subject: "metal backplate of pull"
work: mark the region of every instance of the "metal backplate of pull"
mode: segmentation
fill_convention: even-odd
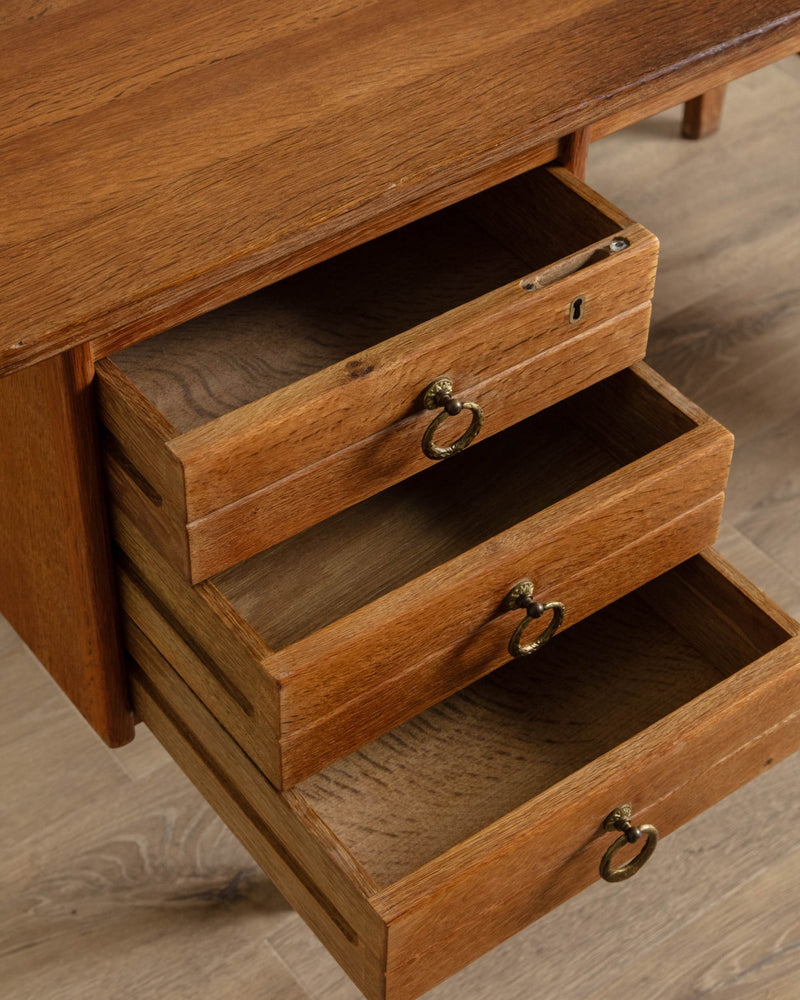
[[[628,804],[623,804],[612,811],[604,821],[603,826],[606,831],[618,830],[622,835],[613,842],[606,851],[600,863],[600,874],[603,879],[612,883],[626,880],[636,874],[654,853],[658,840],[658,832],[654,826],[647,824],[637,826],[631,821],[632,807]],[[633,859],[616,868],[611,865],[617,852],[628,843],[637,843],[643,836],[646,838],[644,846]]]
[[[523,657],[531,654],[542,648],[554,635],[563,622],[566,609],[561,602],[553,601],[542,604],[534,601],[534,584],[529,580],[522,580],[506,596],[503,603],[503,610],[521,609],[526,611],[526,615],[516,628],[508,644],[508,652],[514,657]],[[532,620],[539,619],[547,610],[552,612],[551,620],[543,632],[525,646],[521,642],[523,633]]]
[[[422,439],[422,450],[430,460],[439,460],[454,456],[465,449],[471,443],[481,430],[484,420],[483,410],[479,405],[473,402],[457,400],[453,395],[454,389],[453,381],[446,377],[440,377],[433,381],[423,392],[423,406],[431,410],[443,407],[442,411],[428,427]],[[464,410],[471,412],[472,416],[470,424],[464,433],[452,444],[445,446],[437,446],[433,439],[438,428],[450,417],[458,415]]]

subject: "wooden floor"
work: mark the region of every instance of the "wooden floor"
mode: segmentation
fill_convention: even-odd
[[[0,995],[11,1000],[356,1000],[360,995],[142,726],[133,745],[110,752],[91,734],[27,650],[0,620],[0,837]],[[797,617],[800,610],[800,59],[792,59],[741,81],[729,90],[721,134],[697,144],[679,139],[679,113],[675,110],[591,147],[589,181],[663,238],[650,362],[735,432],[737,443],[720,549]],[[659,844],[656,860],[625,885],[598,884],[427,995],[438,1000],[606,1000],[623,996],[663,1000],[798,1000],[800,993],[800,759],[797,754]]]

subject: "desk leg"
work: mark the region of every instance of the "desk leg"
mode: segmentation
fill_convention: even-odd
[[[724,85],[712,89],[701,95],[686,102],[684,108],[682,131],[683,137],[691,139],[702,139],[711,135],[719,129],[726,87]]]
[[[124,744],[133,737],[133,717],[128,705],[121,643],[118,628],[116,595],[97,439],[91,380],[93,371],[87,352],[81,347],[0,379],[0,609],[93,727],[112,747]]]

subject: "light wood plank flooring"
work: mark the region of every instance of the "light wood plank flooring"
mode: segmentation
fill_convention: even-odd
[[[11,1000],[226,1000],[358,1000],[358,993],[146,730],[123,751],[109,751],[92,735],[7,625],[0,625],[0,832],[0,995]],[[728,93],[721,134],[699,143],[680,141],[678,108],[591,147],[589,181],[663,238],[650,362],[736,432],[737,443],[720,549],[797,617],[800,611],[800,63],[794,58],[738,82]],[[430,993],[437,1000],[605,1000],[625,995],[660,1000],[799,1000],[800,987],[800,754],[779,765],[661,843],[657,861],[626,885],[596,885]]]

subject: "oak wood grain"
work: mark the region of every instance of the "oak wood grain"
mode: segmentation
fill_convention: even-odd
[[[599,859],[611,841],[606,833],[599,843],[589,838],[578,846],[572,839],[570,808],[565,798],[539,805],[558,812],[566,826],[555,830],[517,858],[518,863],[499,873],[490,862],[478,876],[476,888],[466,886],[448,899],[448,906],[441,908],[431,898],[432,908],[423,918],[424,923],[437,929],[435,939],[427,936],[416,914],[390,925],[388,951],[390,963],[387,973],[387,996],[400,1000],[411,1000],[462,967],[465,963],[549,911],[598,880]],[[800,715],[794,712],[737,749],[724,754],[713,767],[707,763],[689,772],[688,780],[657,801],[640,798],[643,805],[635,811],[643,823],[645,815],[656,826],[663,838],[778,762],[797,750]],[[490,922],[471,921],[447,928],[447,913],[478,914],[486,895],[497,895],[506,902],[505,912],[492,914]],[[593,805],[597,817],[613,804],[635,796],[630,794],[632,782],[620,783]],[[547,857],[553,835],[569,856],[566,866],[549,867],[541,859]],[[537,897],[532,901],[524,886],[531,872],[535,872]],[[700,753],[705,751],[705,738],[699,737],[695,743]],[[779,702],[784,692],[773,691],[773,698]],[[591,808],[592,802],[584,801],[584,808]]]
[[[122,571],[121,599],[125,605],[128,583],[132,584],[158,614],[169,617],[179,638],[196,654],[203,667],[203,677],[196,680],[198,688],[203,691],[205,684],[214,683],[213,695],[223,713],[227,698],[256,720],[263,735],[278,733],[279,687],[264,665],[272,653],[264,640],[235,610],[213,585],[205,583],[192,587],[187,586],[171,565],[148,544],[139,527],[120,510],[112,508],[114,536],[119,549],[116,554],[117,567]],[[142,618],[131,615],[141,624]]]
[[[142,476],[139,518],[152,524],[154,540],[197,582],[430,465],[420,448],[421,436],[434,416],[422,406],[422,391],[436,376],[449,375],[459,397],[480,402],[486,415],[482,439],[642,357],[645,344],[657,257],[657,239],[562,168],[531,172],[425,220],[147,342],[135,345],[98,365],[101,407],[116,447]],[[627,248],[614,254],[608,245],[615,234],[628,240]],[[460,433],[449,424],[441,438]]]
[[[161,1000],[185,992],[200,1000],[231,994],[291,1000],[357,1000],[363,995],[266,878],[143,724],[132,744],[111,752],[93,734],[8,626],[0,625],[0,671],[4,824],[3,895],[0,916],[5,990],[21,1000],[108,1000]],[[800,60],[795,56],[731,87],[724,126],[711,146],[680,143],[680,109],[593,145],[589,175],[596,186],[630,206],[662,239],[662,263],[657,297],[654,364],[738,435],[727,509],[743,518],[754,508],[753,539],[771,546],[772,559],[728,521],[718,543],[724,553],[798,618],[798,519],[791,501],[791,437],[787,431],[783,447],[769,447],[769,428],[784,423],[797,409],[795,238],[794,160],[786,155],[786,137],[796,131]],[[771,769],[662,841],[653,862],[624,887],[595,884],[432,990],[430,1000],[531,1000],[531,996],[580,1000],[649,993],[661,1000],[702,992],[745,1000],[796,1000],[796,887],[800,878],[798,768],[796,756]],[[781,817],[771,827],[767,852],[761,826],[742,823],[742,816]]]
[[[91,363],[83,347],[0,380],[0,495],[0,608],[95,730],[111,745],[122,745],[133,737],[133,718],[128,704],[103,487],[98,464],[100,460],[91,383]]]
[[[800,737],[796,707],[800,645],[795,635],[763,659],[699,697],[683,710],[669,716],[630,741],[626,748],[636,754],[636,766],[622,764],[622,746],[583,770],[580,790],[572,783],[577,773],[541,795],[537,801],[459,845],[431,865],[381,894],[390,904],[388,911],[375,901],[390,922],[389,954],[397,959],[388,976],[398,997],[414,996],[470,958],[475,944],[497,941],[528,920],[562,901],[567,893],[595,878],[601,845],[589,850],[586,845],[603,836],[598,826],[578,820],[577,813],[599,796],[593,812],[602,820],[607,804],[629,801],[668,833],[686,808],[691,816],[795,748]],[[482,903],[488,893],[504,900],[504,908],[489,916]],[[563,871],[552,855],[553,836],[569,859]],[[540,893],[534,902],[523,886],[532,873]],[[647,763],[641,756],[645,742],[660,749]],[[488,842],[498,850],[490,863],[483,852]],[[444,890],[442,877],[452,878],[453,895]],[[741,752],[731,752],[731,740],[743,743]],[[420,906],[423,891],[432,908]],[[413,959],[405,960],[406,947]]]
[[[298,786],[382,886],[390,885],[606,751],[796,636],[799,626],[770,603],[756,604],[754,598],[764,598],[750,587],[747,597],[739,588],[740,580],[716,554],[693,559],[580,623],[528,660],[511,663]],[[698,622],[686,637],[682,611],[693,599],[690,580],[695,573],[706,577],[708,601],[704,618],[717,632],[718,643],[709,657],[692,640],[703,631]],[[747,615],[731,622],[723,606],[732,599],[746,605]],[[442,796],[441,788],[457,789],[461,783],[470,787],[470,793]],[[346,802],[351,795],[364,800],[360,816]],[[717,619],[715,596],[723,607]],[[789,644],[797,656],[797,641]],[[669,594],[669,607],[660,599]]]
[[[424,417],[418,412],[393,427],[389,432],[372,436],[188,524],[183,524],[168,504],[156,507],[131,476],[128,481],[117,480],[114,494],[144,523],[153,521],[153,539],[194,582],[216,574],[332,516],[404,475],[423,471],[431,466],[420,446],[424,426],[435,416],[426,410]],[[532,410],[541,410],[585,388],[599,378],[607,378],[639,359],[645,349],[649,324],[649,302],[588,329],[506,371],[466,389],[461,395],[481,403],[486,421],[476,444],[482,444],[494,433],[522,418]],[[466,414],[449,434],[461,433],[466,423]],[[440,430],[446,442],[448,427]]]
[[[275,791],[237,745],[194,697],[146,639],[139,649],[141,664],[132,672],[132,685],[137,710],[200,789],[218,807],[224,803],[227,820],[288,900],[297,908],[366,995],[379,997],[383,991],[385,928],[367,901],[374,892],[374,882],[325,824],[319,821],[305,799],[291,792],[281,794]]]
[[[230,667],[225,672],[201,650],[163,604],[151,602],[152,592],[136,575],[129,577],[123,570],[120,586],[126,611],[235,738],[278,787],[289,787],[420,710],[464,686],[467,682],[505,662],[507,643],[515,623],[499,617],[469,636],[418,661],[397,660],[390,671],[358,689],[346,690],[324,700],[311,684],[302,701],[296,691],[280,717],[283,735],[274,736],[275,714],[267,716],[268,703],[244,696],[244,690],[232,690]],[[568,623],[577,623],[610,600],[649,580],[654,573],[692,555],[716,533],[724,497],[718,496],[583,569],[579,573],[542,591],[541,600],[560,599],[568,605]],[[128,635],[128,647],[136,656],[136,648]]]
[[[294,810],[301,800],[382,888],[369,896],[369,906],[386,922],[388,938],[376,961],[385,961],[386,988],[366,995],[408,1000],[597,877],[597,862],[608,839],[598,825],[614,803],[631,799],[640,815],[668,832],[795,748],[800,737],[793,700],[800,686],[800,648],[796,625],[780,615],[769,641],[733,630],[726,636],[728,670],[708,660],[671,625],[669,612],[657,616],[637,593],[573,629],[524,668],[514,663],[316,776],[291,793]],[[242,831],[241,805],[231,795],[231,784],[207,782],[222,764],[213,762],[218,752],[242,754],[221,730],[205,742],[204,760],[192,760],[182,745],[200,724],[208,735],[217,724],[164,662],[146,654],[142,666],[155,701],[141,698],[141,712],[237,830]],[[739,587],[739,577],[717,559],[713,588],[721,593]],[[752,591],[749,621],[772,619],[773,608]],[[169,711],[180,724],[165,725],[163,684],[169,684]],[[576,739],[574,721],[578,704],[588,713]],[[589,639],[588,631],[602,621],[604,644]],[[683,586],[681,570],[667,576],[678,590]],[[541,725],[540,744],[530,737]],[[761,657],[750,662],[754,643]]]
[[[562,183],[552,183],[548,171],[534,171],[525,189],[513,182],[428,217],[142,343],[112,355],[115,364],[180,434],[188,431],[395,336],[554,262],[616,233],[620,226]],[[493,234],[481,225],[482,217],[496,215],[499,201],[513,200],[515,224],[530,233],[524,247],[516,247],[498,224]]]
[[[122,373],[112,364],[96,370],[96,384],[99,411],[108,434],[107,447],[118,461],[123,462],[128,470],[136,473],[141,487],[156,506],[180,511],[183,504],[184,485],[182,468],[164,445],[178,434],[176,429]]]
[[[533,577],[538,593],[568,603],[568,626],[714,540],[731,451],[729,434],[642,365],[552,408],[251,559],[192,589],[122,509],[115,510],[116,536],[126,556],[121,561],[123,606],[135,621],[280,788],[288,786],[504,662],[512,617],[502,613],[502,598],[522,577]]]
[[[354,355],[369,359],[365,350],[505,285],[518,283],[532,273],[589,248],[588,258],[609,256],[604,241],[635,222],[586,186],[570,183],[563,171],[536,170],[426,218],[180,326],[156,338],[114,353],[114,363],[180,435]],[[586,263],[581,258],[565,262],[565,271],[580,269]],[[620,286],[635,280],[631,274],[617,280]],[[461,317],[457,313],[448,319],[456,327]],[[413,338],[422,340],[425,331],[416,331]],[[639,286],[645,301],[648,284]]]
[[[568,169],[580,179],[585,180],[591,134],[591,126],[587,126],[570,134],[562,139],[559,154],[559,162]]]
[[[459,209],[494,227],[493,238],[503,245],[503,259],[476,268],[471,255],[453,260],[447,219],[436,225],[438,246],[427,253],[414,233],[393,234],[385,249],[366,247],[347,258],[325,264],[319,279],[311,272],[266,290],[262,295],[114,356],[99,366],[101,380],[111,377],[103,396],[119,392],[118,366],[135,385],[127,394],[151,399],[155,419],[178,425],[169,447],[183,467],[187,516],[192,520],[356,442],[414,414],[420,433],[432,415],[421,407],[420,395],[435,376],[449,374],[461,392],[650,299],[655,275],[657,240],[641,227],[623,227],[632,247],[616,256],[608,252],[609,239],[623,228],[593,204],[600,197],[581,185],[580,191],[544,170],[483,194]],[[563,281],[531,273],[563,259]],[[570,303],[580,293],[587,299],[580,322],[571,320]],[[500,225],[496,215],[511,199],[513,207]],[[391,272],[399,271],[395,290]]]
[[[674,602],[674,590],[664,586],[664,577],[652,582],[644,592],[655,610],[673,617],[681,634],[710,661],[723,670],[735,669],[736,663],[728,659],[730,644],[726,638],[736,633],[740,647],[749,650],[749,658],[757,657],[760,651],[780,642],[781,635],[791,632],[796,626],[794,620],[747,579],[740,575],[733,586],[722,586],[716,583],[721,571],[728,564],[712,550],[703,561],[691,561],[676,570],[673,575],[680,578],[685,599],[679,609]],[[754,613],[753,608],[768,609],[768,614]]]
[[[498,437],[430,469],[215,577],[213,582],[274,649],[281,649],[518,524],[563,502],[606,477],[614,477],[605,502],[624,502],[624,493],[648,472],[685,462],[697,462],[696,498],[714,496],[723,486],[731,441],[728,433],[643,364],[623,372],[511,428]],[[704,496],[701,449],[717,456],[720,464]],[[595,519],[602,517],[603,504],[595,487],[592,508]],[[636,522],[643,531],[655,525],[642,510]],[[689,483],[679,484],[688,508],[693,507]],[[561,510],[552,512],[558,524],[570,519]],[[640,505],[655,511],[655,497]],[[621,472],[629,464],[636,468],[626,475]]]
[[[682,134],[685,138],[697,140],[705,138],[713,134],[719,129],[726,90],[726,85],[711,89],[685,103],[682,125]]]
[[[538,656],[509,664],[302,783],[299,788],[383,887],[391,885],[474,834],[717,683],[722,676],[713,663],[702,662],[688,642],[676,638],[670,625],[631,595],[569,630]],[[654,650],[670,650],[665,654],[648,656]]]
[[[302,13],[286,2],[259,7],[252,0],[198,5],[150,0],[123,10],[108,0],[92,0],[28,21],[13,20],[3,32],[3,98],[4,146],[0,209],[6,225],[4,328],[0,363],[5,371],[107,331],[134,326],[141,337],[254,289],[425,212],[438,197],[440,205],[486,186],[486,173],[519,172],[526,155],[570,132],[684,82],[703,90],[703,74],[756,68],[798,43],[798,12],[790,0],[746,0],[655,9],[651,4],[579,0],[541,5],[534,23],[521,2],[499,7],[439,0],[409,18],[401,2],[347,4],[324,0]]]
[[[745,47],[737,51],[725,64],[709,65],[698,76],[672,83],[666,87],[660,86],[653,80],[650,85],[640,88],[640,101],[634,106],[612,114],[602,119],[592,126],[592,141],[606,137],[631,125],[685,103],[707,92],[726,85],[763,67],[786,58],[794,52],[791,38],[786,38],[771,49],[771,57],[764,62],[755,47]]]
[[[594,447],[591,438],[570,418],[576,404],[571,400],[511,427],[501,435],[401,483],[214,577],[214,584],[252,625],[261,632],[272,649],[281,649],[483,543],[506,530],[619,470],[623,464],[601,447]]]
[[[622,888],[597,882],[432,990],[430,1000],[456,1000],[461,996],[516,998],[564,994],[572,1000],[591,996],[611,1000],[621,983],[633,992],[650,990],[661,1000],[674,1000],[676,976],[688,996],[716,990],[743,1000],[793,1000],[782,977],[796,955],[793,915],[784,908],[785,895],[763,891],[780,877],[789,891],[796,885],[800,862],[788,830],[784,844],[774,854],[764,855],[761,831],[742,823],[742,815],[784,814],[795,806],[794,795],[784,793],[796,786],[797,758],[792,757],[763,773],[660,841],[656,865],[649,865]],[[277,929],[270,939],[298,974],[300,982],[316,1000],[357,1000],[358,994],[334,962],[296,920]]]

